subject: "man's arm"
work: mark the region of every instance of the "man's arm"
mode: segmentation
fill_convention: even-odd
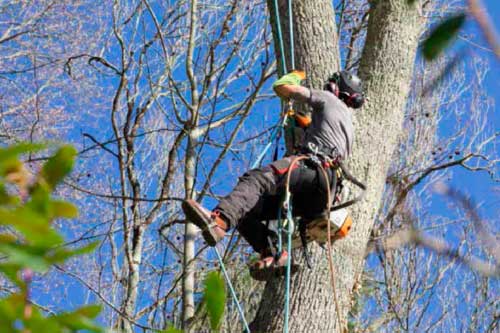
[[[323,104],[323,102],[321,94],[316,94],[315,93],[313,97],[313,92],[311,89],[304,87],[300,85],[301,81],[305,79],[305,73],[306,72],[295,70],[283,76],[273,84],[273,88],[276,93],[280,98],[287,99],[292,99],[309,104],[311,107],[316,108]],[[312,98],[315,96],[317,98]]]
[[[299,85],[283,84],[285,85],[276,86],[274,89],[277,95],[282,98],[287,99],[293,99],[302,102],[307,102],[310,98],[311,94],[310,89]]]
[[[282,98],[287,99],[291,98],[296,99],[301,101],[305,101],[309,98],[310,94],[308,89],[301,86],[301,81],[305,79],[305,72],[303,71],[295,70],[283,76],[279,79],[273,84],[273,88],[277,95]]]

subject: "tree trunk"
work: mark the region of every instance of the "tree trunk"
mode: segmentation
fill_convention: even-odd
[[[195,271],[193,263],[195,256],[195,242],[197,231],[197,227],[188,221],[185,226],[184,241],[184,260],[183,265],[184,269],[182,289],[183,301],[183,328],[187,330],[189,320],[194,316],[195,310],[194,300],[195,280],[194,275]],[[188,138],[186,159],[185,172],[185,181],[186,199],[190,199],[194,197],[195,157],[195,143],[197,138],[190,135]]]
[[[352,290],[363,269],[366,245],[380,202],[387,171],[398,136],[402,129],[403,112],[410,85],[418,39],[424,23],[415,8],[411,8],[402,0],[372,1],[366,44],[360,66],[360,75],[365,82],[365,90],[369,101],[363,109],[356,111],[356,139],[353,155],[350,159],[352,172],[367,184],[368,190],[364,201],[350,208],[354,219],[354,226],[347,238],[336,243],[333,247],[336,289],[343,329],[347,324],[347,316],[351,302]],[[295,29],[295,49],[296,67],[307,71],[309,84],[314,87],[321,87],[326,77],[339,68],[338,43],[332,5],[330,0],[313,1],[297,0],[293,2],[293,22]],[[328,269],[326,251],[313,244],[310,248],[314,267],[310,271],[303,265],[301,252],[294,253],[295,260],[302,264],[302,269],[292,277],[291,286],[289,332],[339,332],[344,330],[339,329]],[[284,279],[276,279],[267,283],[257,314],[251,325],[252,331],[261,332],[276,332],[282,330],[284,314]],[[273,0],[268,0],[272,22],[274,18],[272,11]],[[280,8],[284,9],[287,1],[280,1]],[[276,34],[275,23],[272,32]],[[287,23],[287,19],[282,19],[282,23]],[[288,30],[284,28],[285,36]]]
[[[189,39],[186,58],[186,74],[189,80],[191,96],[191,116],[186,150],[184,179],[185,193],[185,198],[190,199],[194,197],[194,187],[196,156],[195,146],[198,137],[191,129],[198,127],[199,111],[199,106],[198,104],[199,96],[196,79],[193,66],[193,59],[197,30],[198,14],[197,10],[198,0],[192,0],[190,7],[190,26]],[[194,289],[195,285],[194,268],[195,248],[196,226],[186,220],[184,239],[184,253],[182,290],[183,300],[182,323],[183,328],[187,328],[189,320],[194,316],[195,309],[194,300]]]

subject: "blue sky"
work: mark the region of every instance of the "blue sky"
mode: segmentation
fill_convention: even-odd
[[[454,183],[458,187],[464,188],[469,193],[476,203],[482,203],[481,214],[487,218],[498,218],[500,211],[500,196],[499,187],[497,183],[492,182],[491,177],[487,174],[483,172],[477,172],[473,173],[457,168],[454,172]],[[488,60],[490,70],[485,79],[483,87],[486,92],[495,102],[494,111],[494,116],[489,119],[495,132],[500,132],[500,116],[498,115],[500,98],[500,60],[495,56],[493,52],[488,52],[471,46],[471,54],[477,54]],[[483,2],[491,18],[497,32],[500,31],[500,23],[498,19],[500,16],[500,1],[494,0],[488,0]],[[475,21],[468,20],[465,27],[465,33],[471,33],[476,34],[478,38],[475,38],[478,44],[487,48],[491,48],[486,42]],[[466,45],[464,41],[458,40],[456,44]],[[498,147],[493,156],[499,157]],[[498,166],[496,176],[500,178]],[[495,142],[499,143],[498,138]]]

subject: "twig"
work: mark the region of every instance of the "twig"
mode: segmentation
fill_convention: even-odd
[[[470,14],[475,18],[484,34],[486,39],[492,48],[496,56],[500,59],[500,43],[499,38],[494,28],[490,18],[486,12],[480,0],[468,0]]]
[[[154,202],[177,201],[183,201],[183,198],[175,197],[165,197],[153,199],[143,198],[137,198],[128,196],[120,195],[105,194],[101,193],[93,192],[89,190],[82,188],[75,184],[65,181],[63,183],[74,189],[78,191],[98,197],[109,199],[114,199],[125,200],[145,202]]]
[[[369,251],[372,251],[376,245],[381,245],[386,251],[399,248],[406,245],[411,244],[424,247],[449,258],[457,261],[480,273],[485,276],[491,277],[500,276],[500,265],[492,265],[473,256],[469,259],[461,255],[458,250],[452,248],[442,239],[425,235],[419,231],[413,228],[403,230],[399,231],[384,239],[374,244],[373,243],[368,245]]]
[[[155,330],[154,328],[147,326],[142,325],[138,323],[133,319],[129,317],[123,312],[116,307],[100,293],[93,287],[76,274],[68,271],[61,266],[57,265],[54,265],[55,268],[65,274],[73,278],[83,285],[92,292],[99,298],[108,306],[122,317],[126,319],[137,327],[148,330]]]

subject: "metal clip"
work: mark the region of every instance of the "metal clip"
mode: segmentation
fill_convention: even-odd
[[[283,220],[282,227],[282,233],[284,234],[288,234],[288,230],[290,230],[292,236],[295,231],[295,223],[293,219],[286,218]]]
[[[293,108],[293,100],[289,99],[287,103],[286,111],[284,111],[284,115],[287,117],[293,117],[295,114],[295,110]]]
[[[285,197],[283,201],[283,208],[285,212],[287,212],[289,208],[290,196],[290,192],[288,191],[285,193]]]

